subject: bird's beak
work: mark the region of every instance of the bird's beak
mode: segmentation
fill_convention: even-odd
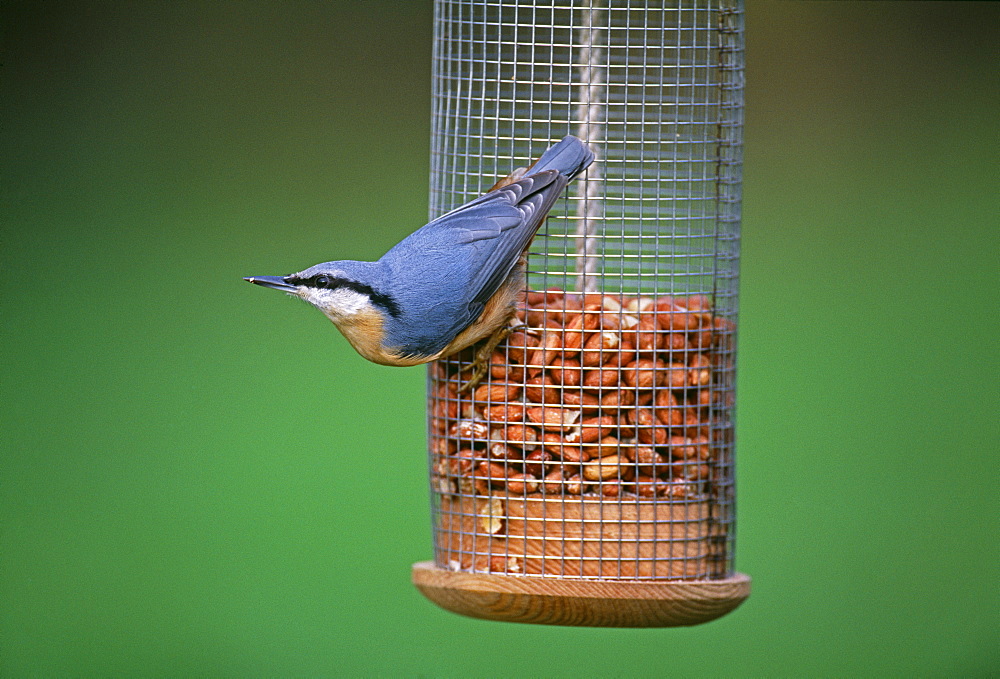
[[[257,276],[255,277],[245,277],[244,280],[254,284],[287,292],[293,292],[297,290],[297,286],[287,283],[284,277],[270,276]]]

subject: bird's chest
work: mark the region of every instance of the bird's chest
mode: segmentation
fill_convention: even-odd
[[[365,358],[376,363],[387,365],[399,365],[384,346],[385,332],[384,322],[380,314],[372,310],[361,310],[344,317],[333,320],[341,332],[354,348]]]
[[[463,349],[507,326],[513,316],[523,285],[523,273],[519,267],[506,279],[497,292],[488,300],[479,316],[456,336],[441,353],[442,356],[447,356]]]

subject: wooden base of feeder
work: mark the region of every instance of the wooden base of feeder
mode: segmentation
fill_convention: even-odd
[[[617,627],[665,627],[695,625],[713,620],[735,609],[749,596],[750,578],[742,573],[723,580],[688,581],[599,581],[461,572],[439,569],[430,561],[413,564],[412,581],[426,597],[439,606],[452,612],[476,618],[500,621],[574,626]]]
[[[636,499],[617,501],[580,497],[571,501],[534,494],[514,498],[447,496],[441,498],[437,533],[439,557],[452,568],[437,568],[431,561],[414,564],[413,582],[426,597],[445,609],[468,616],[495,620],[581,626],[656,627],[691,625],[710,621],[736,608],[749,594],[750,578],[740,573],[725,579],[707,579],[723,567],[724,538],[707,502],[668,503]]]

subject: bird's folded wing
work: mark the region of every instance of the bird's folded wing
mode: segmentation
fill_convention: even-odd
[[[477,317],[486,303],[497,291],[530,244],[540,225],[568,182],[567,178],[553,169],[523,178],[498,190],[493,191],[434,220],[421,230],[429,241],[438,241],[447,247],[462,248],[462,259],[467,263],[469,303],[471,318]]]

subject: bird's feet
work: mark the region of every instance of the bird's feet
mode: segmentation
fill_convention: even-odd
[[[527,327],[522,322],[512,325],[508,324],[498,329],[477,349],[471,366],[472,374],[467,382],[458,389],[460,393],[468,392],[474,389],[484,378],[490,366],[492,355],[497,346],[507,338],[511,333],[520,328]]]

